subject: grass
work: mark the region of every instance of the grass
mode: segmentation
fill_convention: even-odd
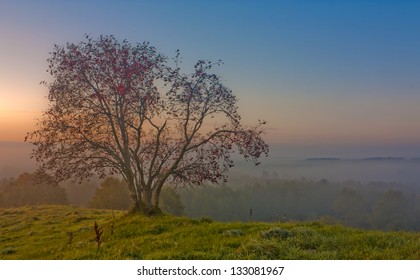
[[[123,259],[282,259],[420,259],[420,233],[410,232],[389,232],[358,230],[338,225],[330,225],[318,222],[306,223],[250,223],[234,222],[228,223],[214,222],[208,218],[197,220],[166,215],[155,217],[147,217],[139,215],[127,215],[123,212],[80,208],[63,206],[39,206],[11,209],[0,209],[0,259]],[[99,226],[99,230],[103,231],[99,247],[94,227],[95,221]]]

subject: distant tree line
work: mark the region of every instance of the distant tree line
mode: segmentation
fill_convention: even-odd
[[[187,215],[196,218],[204,216],[208,216],[221,221],[247,221],[251,219],[257,221],[303,221],[322,220],[328,222],[342,223],[348,226],[369,229],[392,230],[420,230],[420,192],[404,192],[404,187],[397,184],[379,183],[362,184],[354,181],[338,183],[330,182],[326,180],[314,181],[304,179],[298,180],[267,180],[259,179],[250,184],[239,186],[232,183],[221,186],[211,186],[190,190],[183,190],[179,191]]]
[[[420,189],[397,184],[377,182],[366,184],[350,181],[337,183],[324,180],[315,181],[306,179],[292,180],[270,179],[247,177],[235,177],[227,184],[176,190],[172,188],[165,188],[161,195],[163,211],[176,215],[185,215],[195,218],[208,217],[222,221],[305,221],[322,220],[359,228],[387,230],[409,230],[420,231]],[[131,204],[128,190],[125,180],[109,177],[104,180],[94,179],[90,181],[78,182],[68,181],[60,185],[55,184],[46,174],[23,173],[16,178],[4,179],[0,181],[0,207],[4,208],[45,204],[68,204],[84,207],[128,210]]]
[[[68,204],[68,199],[65,190],[57,184],[53,182],[52,178],[45,174],[41,173],[28,173],[26,172],[21,174],[15,179],[14,178],[4,179],[0,182],[0,207],[5,208],[16,207],[28,205],[62,204]]]
[[[20,174],[17,178],[5,178],[0,181],[0,208],[8,208],[32,205],[46,205],[50,204],[59,205],[65,205],[69,204],[81,207],[88,207],[102,209],[128,210],[132,203],[130,199],[127,183],[121,179],[110,177],[106,178],[102,181],[97,178],[93,178],[89,181],[78,182],[74,181],[67,181],[59,185],[53,181],[51,177],[44,173],[25,173]],[[180,215],[184,214],[184,208],[179,195],[172,189],[164,189],[161,195],[162,203],[162,211],[176,215]]]

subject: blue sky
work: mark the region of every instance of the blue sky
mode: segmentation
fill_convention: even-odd
[[[255,123],[257,119],[266,119],[270,123],[266,141],[275,146],[289,145],[319,147],[328,154],[328,147],[352,146],[357,147],[393,147],[392,153],[406,153],[408,146],[413,156],[420,144],[420,53],[420,2],[410,1],[229,1],[181,1],[18,1],[0,1],[0,141],[22,141],[26,131],[33,129],[34,120],[46,105],[46,89],[39,85],[39,81],[48,79],[46,59],[54,43],[61,44],[80,41],[85,33],[93,35],[112,34],[118,38],[136,42],[149,41],[165,54],[171,57],[177,48],[182,52],[186,72],[196,60],[202,58],[225,61],[216,71],[240,99],[240,109],[246,122]],[[337,152],[335,147],[329,154]]]

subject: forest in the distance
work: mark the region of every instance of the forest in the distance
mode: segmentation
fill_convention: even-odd
[[[199,187],[175,188],[166,188],[162,194],[161,208],[166,212],[176,215],[185,215],[193,218],[208,217],[221,221],[322,221],[328,223],[340,223],[351,227],[392,231],[399,230],[420,231],[420,192],[417,188],[395,183],[374,182],[368,183],[361,183],[353,181],[335,182],[324,180],[311,180],[303,178],[294,180],[271,178],[265,174],[261,177],[255,177],[232,174],[230,182],[217,186],[211,185]],[[54,185],[46,179],[39,179],[37,174],[23,173],[16,178],[4,179],[0,181],[0,209],[28,205],[59,204],[104,209],[128,210],[131,204],[127,187],[123,181],[117,178],[95,179],[81,183],[68,181],[60,185]]]
[[[192,217],[209,216],[217,220],[228,221],[236,220],[245,221],[249,220],[262,221],[310,221],[319,220],[329,223],[341,223],[348,226],[367,229],[394,230],[420,230],[420,193],[412,192],[410,188],[405,189],[404,186],[393,184],[377,182],[366,184],[350,181],[337,183],[326,180],[313,181],[304,179],[296,180],[254,180],[250,179],[250,183],[241,185],[230,184],[225,186],[202,188],[198,190],[182,190],[180,193],[188,215]]]

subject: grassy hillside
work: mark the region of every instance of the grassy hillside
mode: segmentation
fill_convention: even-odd
[[[328,225],[317,222],[309,223],[229,223],[212,222],[209,218],[197,220],[168,216],[150,217],[127,215],[123,212],[89,209],[61,206],[41,206],[10,209],[0,209],[0,259],[420,259],[420,233],[408,232],[386,232],[357,230],[337,225]],[[95,220],[103,232],[101,239],[102,243],[99,250],[96,242],[93,227]]]

